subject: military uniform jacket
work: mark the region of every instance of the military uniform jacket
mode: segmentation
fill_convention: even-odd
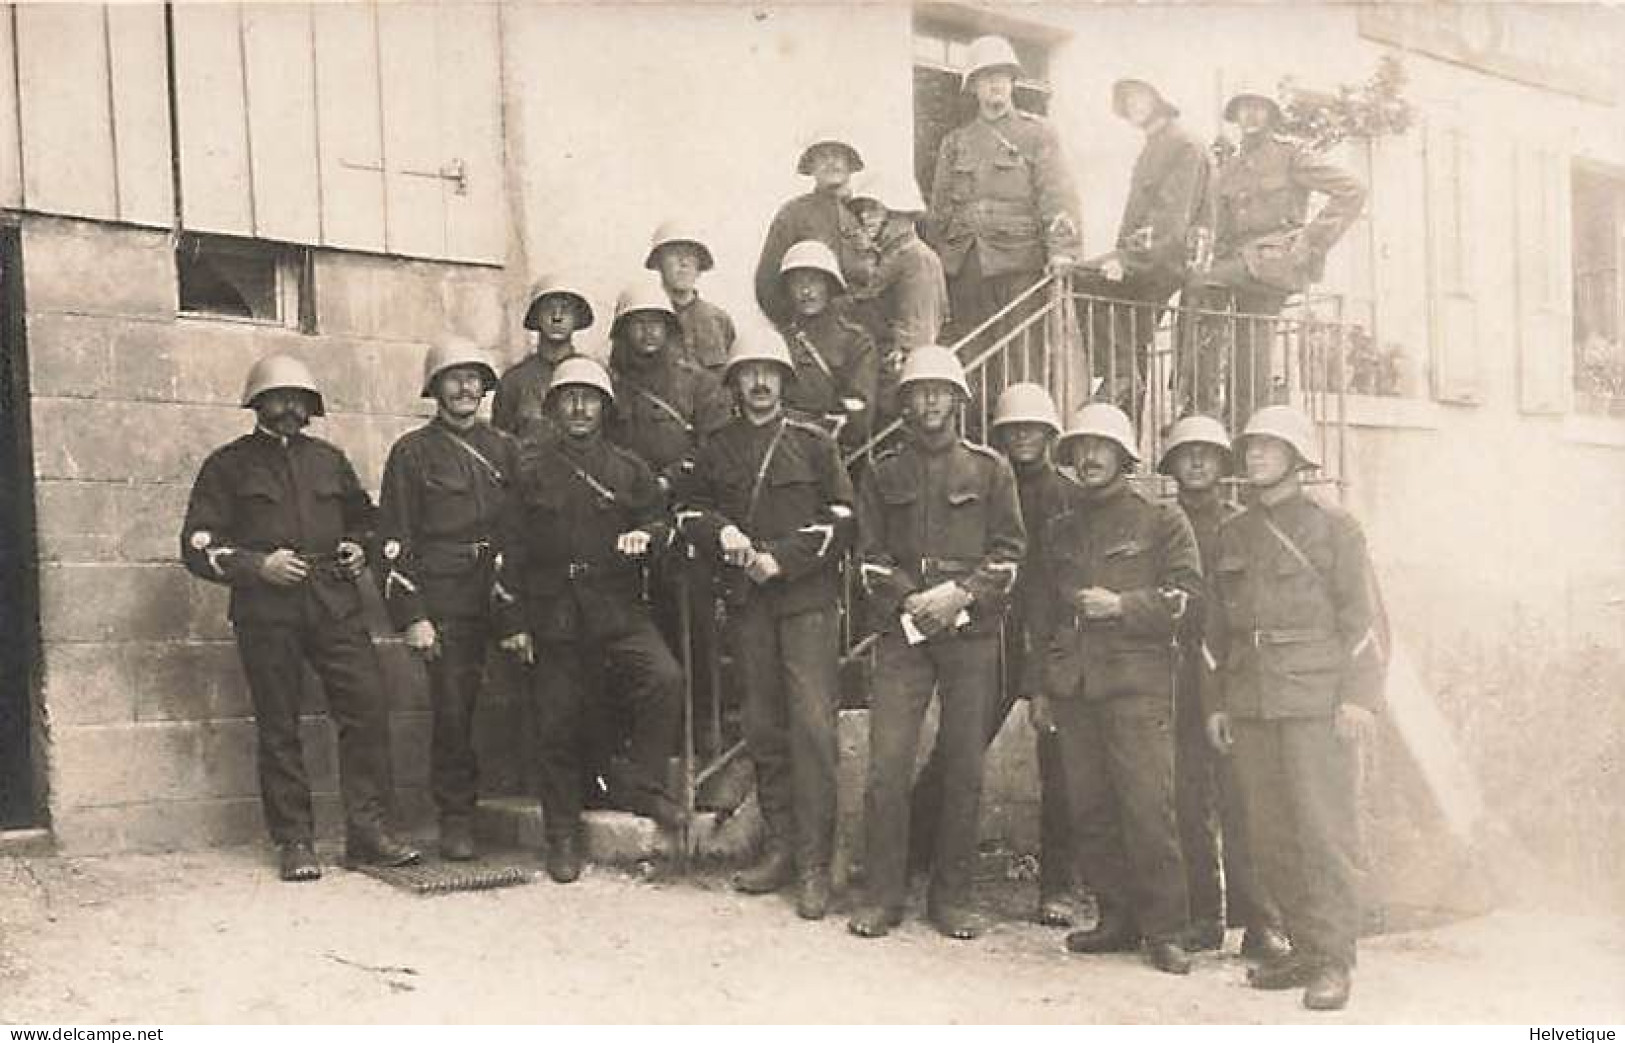
[[[614,549],[618,536],[639,528],[651,534],[651,556],[664,546],[671,532],[665,521],[665,497],[648,466],[631,452],[595,437],[585,444],[562,437],[551,442],[526,444],[522,451],[516,484],[503,527],[501,583],[525,610],[531,634],[539,641],[606,640],[627,634],[648,611],[641,601],[640,563]]]
[[[1204,708],[1252,719],[1331,715],[1339,703],[1348,702],[1374,710],[1380,707],[1385,660],[1376,589],[1362,531],[1350,514],[1299,494],[1270,507],[1257,503],[1225,522],[1219,530],[1204,648],[1210,675],[1203,687]]]
[[[871,280],[874,264],[872,250],[858,220],[835,193],[815,191],[791,199],[780,208],[769,227],[755,272],[754,283],[757,302],[763,313],[776,323],[788,320],[791,309],[783,291],[779,267],[785,254],[795,243],[805,240],[822,241],[834,252],[849,290],[860,289]]]
[[[786,408],[816,417],[841,411],[841,400],[847,397],[858,398],[872,411],[875,402],[879,360],[870,334],[861,324],[840,314],[835,307],[810,318],[793,317],[783,328],[783,335],[795,369],[795,378],[783,389]]]
[[[679,514],[681,530],[707,558],[720,559],[720,531],[732,523],[750,538],[755,549],[772,554],[782,570],[781,575],[759,586],[738,570],[724,565],[729,589],[747,598],[766,598],[776,616],[833,608],[838,597],[838,565],[851,541],[855,527],[854,492],[835,442],[822,428],[783,415],[777,420],[759,426],[742,417],[734,420],[709,441],[700,454],[687,501]]]
[[[711,373],[720,380],[731,348],[736,340],[736,330],[732,319],[724,309],[701,298],[697,293],[687,304],[673,304],[682,336],[682,357]]]
[[[940,148],[927,220],[927,237],[940,256],[949,277],[955,276],[972,248],[978,250],[982,275],[1042,271],[1049,256],[1064,255],[1076,258],[1081,247],[1078,198],[1053,127],[1039,117],[1017,110],[992,123],[979,117],[947,134]]]
[[[1200,217],[1200,210],[1205,199],[1209,168],[1206,150],[1176,122],[1169,120],[1148,136],[1134,166],[1116,245],[1126,269],[1132,272],[1153,272],[1178,278],[1186,267],[1188,230]]]
[[[637,455],[659,474],[674,483],[691,465],[701,441],[729,421],[732,404],[716,378],[691,362],[668,354],[652,365],[630,364],[617,368],[614,375],[615,401],[610,412],[609,438]]]
[[[1013,607],[1006,625],[1007,640],[1020,641],[1027,653],[1024,659],[1026,674],[1018,680],[1018,696],[1027,697],[1041,690],[1044,647],[1041,639],[1035,640],[1035,624],[1048,607],[1047,585],[1051,575],[1046,539],[1049,521],[1067,511],[1073,497],[1079,493],[1077,483],[1047,461],[1034,467],[1015,469],[1018,495],[1028,543],[1012,596]]]
[[[531,429],[539,425],[548,435],[555,433],[553,422],[546,414],[545,403],[554,370],[561,360],[577,353],[572,349],[555,358],[545,357],[538,353],[533,353],[508,369],[500,379],[492,401],[492,423],[494,427],[518,438],[535,433]]]
[[[961,439],[934,450],[910,435],[902,446],[880,455],[860,479],[858,505],[858,557],[861,579],[877,629],[897,631],[902,602],[910,594],[948,580],[958,582],[973,596],[970,627],[957,633],[990,634],[997,630],[1026,549],[1026,535],[1011,467],[997,452]]]
[[[1099,495],[1082,489],[1070,497],[1070,508],[1051,521],[1044,536],[1050,577],[1048,603],[1034,621],[1040,631],[1048,627],[1044,690],[1050,697],[1095,700],[1135,697],[1172,701],[1172,642],[1177,622],[1187,611],[1200,611],[1201,573],[1197,544],[1188,522],[1176,506],[1154,502],[1123,481]],[[1086,620],[1073,604],[1074,593],[1088,587],[1102,587],[1121,596],[1121,615],[1111,620]]]
[[[1318,279],[1323,273],[1324,256],[1362,212],[1366,190],[1354,176],[1300,146],[1266,133],[1246,136],[1237,152],[1221,165],[1215,181],[1213,207],[1215,257],[1237,254],[1242,246],[1264,235],[1301,229],[1313,267],[1307,278]],[[1324,193],[1328,199],[1311,221],[1305,224],[1311,192]]]
[[[375,522],[375,509],[343,451],[325,441],[298,433],[286,440],[259,429],[216,450],[205,460],[193,487],[181,535],[182,560],[195,576],[232,587],[229,617],[236,624],[309,624],[321,618],[311,614],[313,608],[333,619],[344,619],[361,612],[362,601],[355,581],[338,577],[330,559],[342,539],[365,546]],[[285,548],[295,551],[313,565],[308,580],[291,587],[274,586],[261,578],[258,569],[269,552]]]
[[[375,576],[379,580],[392,623],[400,629],[423,619],[477,619],[486,617],[492,608],[495,550],[511,483],[517,472],[517,444],[512,437],[480,421],[465,431],[457,431],[438,418],[402,436],[392,448],[385,466],[381,489]]]
[[[1213,585],[1214,567],[1218,551],[1218,533],[1223,524],[1243,511],[1239,505],[1223,498],[1215,490],[1197,497],[1180,493],[1178,503],[1192,529],[1197,541],[1204,580],[1204,593],[1210,593]],[[1198,654],[1206,612],[1187,611],[1181,622],[1180,641],[1192,654]]]
[[[941,329],[949,319],[949,301],[941,259],[918,236],[910,226],[899,222],[889,222],[879,242],[876,272],[872,283],[863,293],[868,314],[874,315],[875,322],[870,328],[881,353],[908,352],[918,346],[937,343]]]

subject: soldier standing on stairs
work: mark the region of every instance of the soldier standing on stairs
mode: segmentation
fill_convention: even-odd
[[[727,371],[741,414],[713,437],[701,451],[678,526],[700,551],[723,565],[737,678],[744,697],[746,745],[754,765],[767,838],[760,862],[735,877],[734,886],[743,893],[774,893],[799,878],[798,915],[821,920],[830,903],[830,868],[836,819],[839,628],[838,621],[839,563],[854,530],[853,491],[836,443],[821,427],[785,414],[781,392],[796,372],[787,351],[776,342],[755,349],[740,342],[730,358]]]
[[[439,814],[441,855],[450,861],[465,861],[476,857],[471,825],[477,799],[478,771],[473,744],[474,711],[483,684],[494,603],[505,594],[495,583],[497,531],[516,469],[518,448],[513,438],[477,418],[479,405],[498,380],[486,352],[468,341],[452,340],[437,345],[426,354],[421,395],[437,402],[436,418],[399,438],[388,455],[381,486],[378,535],[381,567],[375,571],[391,621],[403,632],[406,646],[422,660],[428,677],[432,720],[430,788]]]

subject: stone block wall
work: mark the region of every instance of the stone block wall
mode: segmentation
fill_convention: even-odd
[[[274,351],[295,354],[312,365],[330,413],[311,430],[346,449],[366,485],[375,492],[389,445],[429,412],[418,395],[423,351],[431,340],[449,332],[500,345],[510,325],[503,271],[318,250],[314,263],[316,334],[245,323],[178,317],[174,254],[166,232],[30,216],[21,227],[40,565],[45,746],[37,752],[48,766],[50,824],[63,851],[90,852],[237,842],[261,837],[252,714],[226,615],[227,590],[194,580],[178,563],[178,533],[192,480],[207,453],[250,428],[251,415],[237,406],[243,379],[254,359]],[[374,597],[371,617],[391,699],[397,795],[409,821],[425,817],[429,716],[421,672],[394,639]],[[324,830],[337,827],[336,755],[313,677],[308,687],[307,758]],[[488,789],[515,787],[513,702],[498,684],[481,715]]]

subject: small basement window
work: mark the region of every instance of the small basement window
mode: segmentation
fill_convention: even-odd
[[[310,254],[307,248],[260,240],[183,233],[177,241],[176,256],[180,313],[185,316],[227,320],[286,327],[314,333],[314,300],[311,291]]]

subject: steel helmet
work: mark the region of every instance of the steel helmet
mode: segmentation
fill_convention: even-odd
[[[1072,441],[1087,436],[1094,436],[1103,438],[1117,445],[1126,455],[1128,462],[1138,462],[1140,458],[1135,434],[1131,420],[1120,408],[1106,402],[1094,402],[1084,406],[1075,413],[1071,425],[1060,438],[1058,447],[1063,448]]]
[[[939,381],[950,383],[966,398],[970,398],[970,391],[961,362],[951,349],[937,345],[919,345],[909,352],[902,367],[897,386],[899,392],[912,383]]]
[[[252,408],[257,398],[267,391],[277,389],[296,389],[306,391],[314,397],[315,405],[312,416],[325,416],[324,400],[307,365],[299,359],[286,355],[268,355],[256,361],[247,375],[241,401],[242,408]]]
[[[1139,89],[1148,92],[1168,117],[1178,117],[1180,110],[1165,98],[1155,85],[1145,80],[1126,76],[1115,81],[1112,87],[1112,106],[1114,114],[1120,118],[1126,118],[1126,95],[1130,90]]]
[[[630,315],[640,312],[655,312],[664,315],[670,324],[675,325],[678,320],[666,293],[657,281],[642,279],[626,287],[618,297],[615,308],[615,315],[611,330],[612,334],[618,333],[624,320]]]
[[[1237,122],[1237,110],[1242,100],[1253,99],[1264,101],[1271,110],[1272,125],[1279,124],[1283,117],[1281,107],[1271,92],[1258,84],[1244,82],[1232,90],[1223,110],[1223,118],[1229,122]]]
[[[962,89],[968,89],[974,77],[980,72],[1001,68],[1009,69],[1013,75],[1019,77],[1022,70],[1013,47],[1007,39],[1001,36],[990,35],[977,38],[969,46],[967,60],[962,79]]]
[[[917,214],[925,212],[927,208],[913,175],[890,176],[879,171],[868,171],[853,180],[852,189],[846,201],[849,208],[864,199],[876,200],[891,213],[906,214]]]
[[[1230,438],[1223,424],[1215,418],[1202,415],[1191,415],[1180,419],[1169,429],[1167,442],[1158,465],[1158,473],[1170,474],[1169,465],[1174,451],[1183,445],[1192,444],[1205,444],[1217,447],[1223,451],[1227,472],[1231,465],[1232,450]]]
[[[591,327],[594,321],[593,310],[586,296],[567,280],[557,274],[547,274],[538,278],[531,286],[523,326],[534,331],[541,327],[536,314],[537,307],[543,299],[550,296],[561,295],[570,298],[577,308],[579,319],[577,328],[583,330]]]
[[[779,270],[781,275],[797,269],[809,269],[823,272],[835,280],[838,287],[844,290],[846,285],[840,270],[839,263],[834,253],[827,244],[818,240],[802,240],[792,245],[785,253],[780,263]]]
[[[669,245],[686,244],[696,248],[700,256],[700,271],[708,271],[714,267],[714,258],[710,249],[691,226],[680,220],[668,220],[657,227],[652,236],[650,249],[645,262],[645,268],[658,271],[658,254],[661,248]]]
[[[460,366],[479,368],[484,378],[487,392],[496,386],[498,380],[497,374],[488,354],[474,342],[463,338],[452,337],[442,341],[431,347],[425,355],[422,398],[435,398],[434,384],[437,377],[447,369]]]
[[[1259,409],[1249,420],[1243,433],[1238,440],[1238,448],[1244,448],[1245,441],[1251,438],[1265,436],[1276,438],[1288,444],[1299,455],[1300,469],[1322,467],[1313,422],[1298,408],[1288,405],[1272,405]]]
[[[555,368],[546,395],[550,399],[554,392],[565,386],[584,386],[600,390],[607,401],[613,401],[615,397],[613,383],[608,372],[600,362],[585,355],[572,355],[561,360]]]
[[[853,172],[863,170],[865,165],[860,152],[845,135],[831,132],[822,132],[813,135],[808,139],[798,159],[796,170],[800,175],[811,175],[812,171],[811,161],[813,152],[821,146],[834,146],[847,152],[850,167]]]
[[[1020,423],[1033,423],[1047,426],[1054,434],[1060,434],[1061,427],[1056,407],[1047,389],[1037,383],[1015,383],[1006,387],[997,400],[990,428],[996,430],[1002,425]]]
[[[725,384],[732,376],[735,368],[746,363],[758,361],[777,363],[792,377],[795,372],[795,366],[787,348],[781,341],[770,337],[765,337],[758,340],[754,339],[749,342],[743,339],[736,340],[730,351],[723,373],[723,380]]]

